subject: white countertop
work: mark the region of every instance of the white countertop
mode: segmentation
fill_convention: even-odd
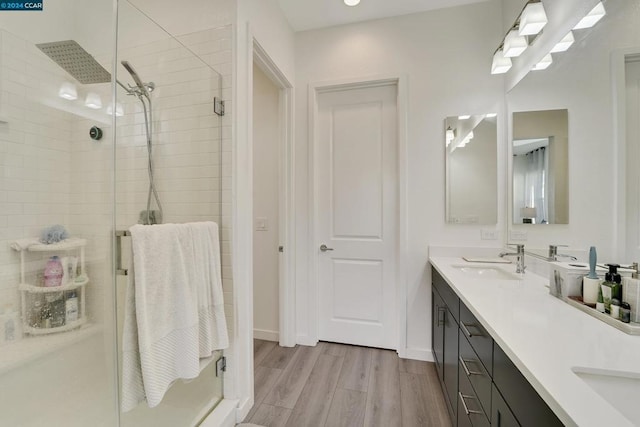
[[[519,280],[496,280],[478,279],[467,275],[454,267],[461,265],[499,268],[515,273],[515,265],[480,264],[468,263],[461,258],[453,257],[431,257],[430,262],[482,324],[563,423],[570,426],[640,426],[640,419],[631,421],[624,416],[581,378],[573,372],[572,368],[591,370],[609,370],[625,372],[625,376],[635,378],[640,387],[640,336],[630,336],[586,314],[549,294],[548,279],[528,272]],[[640,404],[640,388],[633,398]]]

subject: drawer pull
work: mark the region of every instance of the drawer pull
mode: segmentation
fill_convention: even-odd
[[[447,307],[439,307],[438,305],[437,310],[437,326],[441,326],[445,324],[446,308]]]
[[[484,337],[485,335],[481,333],[478,333],[474,334],[470,332],[468,328],[470,327],[479,330],[479,328],[474,324],[466,324],[460,321],[460,325],[463,330],[464,333],[470,338],[476,336],[480,336]]]
[[[483,372],[475,371],[470,371],[467,366],[466,363],[467,362],[476,362],[472,360],[464,360],[461,355],[459,359],[467,377],[468,377],[472,375],[484,375]]]
[[[460,392],[458,393],[465,411],[466,415],[477,414],[483,414],[483,412],[481,411],[468,409],[465,399],[478,399],[474,396],[464,395]]]

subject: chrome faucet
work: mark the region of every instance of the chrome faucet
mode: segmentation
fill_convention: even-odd
[[[558,247],[569,247],[566,245],[549,245],[549,248],[548,257],[550,261],[558,261],[558,258],[562,257],[571,259],[572,260],[577,261],[577,257],[566,254],[561,254],[557,253]]]
[[[508,252],[503,252],[499,254],[500,257],[511,256],[516,256],[517,263],[516,264],[516,273],[520,274],[524,274],[526,269],[525,262],[525,257],[524,244],[508,244],[508,246],[516,246],[517,252],[510,253]]]

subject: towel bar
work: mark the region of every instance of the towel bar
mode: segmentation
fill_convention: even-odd
[[[126,230],[116,230],[115,235],[116,239],[115,246],[116,254],[115,252],[116,262],[116,275],[124,276],[128,276],[128,269],[122,268],[122,237],[131,236],[130,231]]]

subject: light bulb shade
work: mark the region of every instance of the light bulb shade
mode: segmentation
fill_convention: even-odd
[[[102,104],[100,96],[97,93],[91,92],[87,94],[87,96],[85,100],[85,106],[92,109],[100,109],[102,108]]]
[[[602,2],[599,2],[591,11],[574,26],[574,30],[580,29],[589,28],[595,25],[600,19],[606,15],[606,11]]]
[[[503,48],[504,56],[508,58],[520,56],[528,46],[527,40],[524,36],[520,36],[517,30],[514,29],[509,32],[505,38]]]
[[[509,71],[512,66],[512,62],[511,58],[505,57],[502,50],[498,50],[494,55],[491,70],[491,74],[503,74]]]
[[[519,30],[518,31],[520,36],[537,35],[541,31],[548,21],[543,5],[540,1],[536,3],[528,3],[525,7],[520,18]]]
[[[564,51],[568,50],[571,45],[575,42],[575,39],[573,34],[572,31],[569,31],[566,36],[557,43],[550,51],[550,53],[564,52]]]
[[[552,56],[551,54],[548,54],[543,57],[541,61],[536,64],[533,68],[533,70],[537,71],[538,70],[543,70],[547,68],[551,65],[553,61]]]
[[[497,113],[489,113],[484,117],[488,118],[492,118],[497,117]]]
[[[471,116],[469,115],[462,115],[458,116],[458,119],[461,120],[466,120],[470,119]]]
[[[77,92],[76,87],[73,83],[65,82],[61,85],[61,86],[59,90],[59,96],[62,98],[69,100],[76,100],[77,98]]]
[[[344,0],[345,5],[350,6],[355,6],[359,4],[360,2],[360,0]]]
[[[446,138],[446,146],[448,146],[455,138],[455,134],[454,130],[451,129],[451,127],[448,127],[446,131],[445,140]]]
[[[120,117],[124,115],[124,112],[122,104],[118,103],[116,103],[115,110],[115,116]],[[113,104],[110,104],[107,108],[106,113],[113,116],[114,112]]]

